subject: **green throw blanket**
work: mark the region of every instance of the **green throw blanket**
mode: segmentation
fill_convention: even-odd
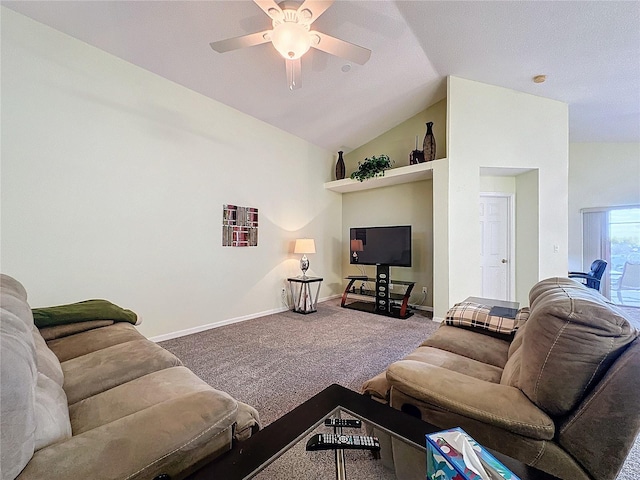
[[[72,323],[95,320],[108,320],[128,322],[134,324],[137,322],[137,315],[133,311],[122,308],[106,300],[97,299],[93,299],[71,304],[41,308],[32,309],[35,325],[40,328]]]

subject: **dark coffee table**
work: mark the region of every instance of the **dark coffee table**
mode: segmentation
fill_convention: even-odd
[[[254,478],[274,479],[284,478],[277,472],[278,462],[294,450],[302,451],[306,461],[313,465],[314,474],[308,478],[324,478],[331,480],[336,477],[336,463],[333,451],[305,452],[304,446],[314,431],[328,433],[332,430],[324,425],[324,419],[337,416],[361,419],[363,423],[363,429],[343,432],[365,435],[373,428],[375,436],[380,432],[381,443],[388,441],[390,436],[415,450],[418,459],[425,458],[425,435],[443,430],[423,421],[338,385],[334,384],[313,397],[220,457],[202,466],[187,478],[192,479],[220,479],[229,480]],[[377,474],[373,477],[362,464],[382,461],[367,450],[347,450],[346,468],[348,480],[365,478],[383,478]],[[557,478],[490,449],[492,454],[514,473],[523,480],[551,480]],[[394,472],[389,471],[384,478],[395,478]],[[357,459],[351,466],[351,458]],[[266,468],[264,474],[259,473]]]

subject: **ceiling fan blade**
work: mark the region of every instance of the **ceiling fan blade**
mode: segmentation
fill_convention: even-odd
[[[298,15],[302,22],[308,25],[312,23],[330,7],[334,2],[334,0],[305,0],[302,5],[298,9]]]
[[[253,0],[255,4],[259,6],[270,18],[275,19],[282,19],[283,15],[282,9],[279,6],[274,0]]]
[[[210,43],[212,49],[220,53],[224,53],[228,51],[261,44],[269,42],[271,39],[271,34],[272,30],[267,30],[255,33]]]
[[[292,90],[298,89],[302,87],[301,76],[301,59],[300,58],[293,60],[289,60],[285,59],[287,81],[289,89]]]
[[[365,48],[316,31],[309,32],[312,37],[317,36],[316,41],[311,41],[311,46],[327,53],[334,55],[361,65],[364,65],[369,59],[371,55],[371,50]]]

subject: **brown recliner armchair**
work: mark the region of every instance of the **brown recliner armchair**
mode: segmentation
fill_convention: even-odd
[[[404,359],[391,365],[386,371],[365,383],[362,391],[382,401],[389,401],[393,407],[414,414],[443,429],[460,426],[482,444],[563,479],[614,480],[640,430],[640,340],[637,332],[621,312],[597,292],[567,278],[551,278],[540,282],[530,290],[530,317],[511,341],[489,336],[477,331],[444,325],[415,351]]]

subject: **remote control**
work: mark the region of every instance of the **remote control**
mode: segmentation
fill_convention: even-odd
[[[361,421],[356,419],[344,419],[335,418],[331,419],[325,419],[324,424],[325,426],[332,427],[359,428],[361,428]]]
[[[308,441],[306,445],[306,451],[338,449],[359,449],[376,451],[380,451],[380,444],[378,438],[369,436],[351,435],[321,434],[314,434]]]

